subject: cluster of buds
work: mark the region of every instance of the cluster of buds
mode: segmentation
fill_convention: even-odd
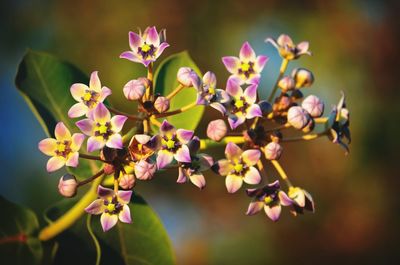
[[[135,114],[124,113],[111,107],[105,100],[111,93],[111,89],[102,86],[96,70],[91,74],[89,85],[77,83],[71,86],[71,95],[78,102],[67,112],[70,118],[85,117],[75,123],[82,133],[71,134],[68,128],[60,121],[55,128],[55,138],[42,139],[38,148],[46,155],[51,156],[47,164],[47,171],[52,172],[64,167],[78,167],[80,158],[104,162],[102,169],[93,176],[81,181],[69,173],[60,178],[58,189],[61,195],[68,197],[75,196],[79,187],[100,177],[103,186],[98,186],[98,198],[85,209],[89,214],[101,215],[101,222],[104,232],[110,229],[119,221],[128,223],[132,221],[129,206],[132,193],[138,181],[147,181],[153,179],[158,171],[176,167],[177,183],[190,182],[201,190],[207,185],[203,172],[210,169],[225,178],[226,189],[230,193],[236,193],[244,184],[254,186],[245,190],[252,199],[246,214],[252,215],[263,209],[272,221],[278,220],[283,206],[288,206],[294,215],[302,214],[304,210],[314,211],[314,203],[310,194],[302,188],[293,186],[278,160],[283,154],[284,142],[316,139],[324,135],[349,150],[343,139],[350,141],[349,112],[345,104],[344,96],[327,117],[322,117],[325,103],[315,95],[309,95],[303,100],[303,88],[312,86],[314,79],[312,72],[303,68],[294,69],[290,75],[285,76],[288,63],[304,54],[310,55],[308,41],[295,45],[288,35],[282,35],[276,40],[269,38],[265,41],[275,46],[282,58],[280,73],[268,99],[261,99],[258,93],[262,72],[268,60],[267,56],[257,55],[249,43],[245,42],[240,49],[239,57],[227,56],[221,59],[230,74],[225,89],[217,88],[217,77],[211,70],[200,76],[191,68],[182,66],[175,75],[179,86],[166,96],[154,93],[153,64],[168,46],[165,30],[158,32],[155,27],[149,27],[142,33],[129,32],[130,51],[123,52],[120,57],[144,65],[148,72],[147,76],[129,80],[121,90],[128,101],[137,101],[138,108]],[[206,132],[209,139],[199,139],[193,131],[182,128],[176,128],[165,118],[179,114],[198,105],[210,106],[221,114],[221,118],[210,122]],[[184,89],[194,89],[197,94],[196,101],[178,110],[169,110],[171,100]],[[287,186],[287,191],[282,190],[279,179],[261,188],[256,186],[268,177],[264,169],[266,163],[271,163]],[[209,147],[225,145],[225,159],[216,159],[201,151]],[[135,125],[123,136],[122,131],[127,120],[133,120]],[[287,137],[286,130],[299,130],[300,135],[296,137]],[[325,124],[323,131],[313,132],[317,123]],[[80,151],[86,137],[86,152]],[[109,185],[114,189],[102,187]]]

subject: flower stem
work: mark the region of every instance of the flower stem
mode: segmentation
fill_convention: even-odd
[[[314,121],[316,123],[326,123],[328,121],[328,117],[321,117],[319,118],[315,118]]]
[[[95,179],[91,187],[88,191],[73,207],[57,220],[41,230],[39,234],[39,240],[44,241],[50,240],[62,232],[67,229],[72,225],[84,214],[84,210],[93,200],[97,198],[97,187],[101,182],[103,178],[99,177],[99,178]]]
[[[99,161],[106,163],[111,163],[111,161],[108,161],[104,160],[97,156],[94,156],[86,154],[79,153],[79,157],[82,158],[90,160],[94,160]]]
[[[307,134],[302,136],[289,138],[284,138],[280,141],[287,142],[300,141],[307,140],[305,141],[312,140],[316,139],[322,136],[324,136],[328,133],[325,131],[323,132],[311,134]]]
[[[186,111],[198,105],[196,104],[198,103],[194,102],[192,103],[187,105],[181,108],[176,110],[163,113],[157,114],[154,116],[157,118],[166,117],[178,114]]]
[[[201,139],[200,142],[200,149],[204,150],[205,149],[207,148],[220,146],[226,144],[230,142],[237,144],[240,144],[245,142],[244,137],[242,136],[226,136],[228,137],[224,137],[221,141],[217,142],[209,139]]]
[[[276,92],[278,88],[278,85],[279,81],[283,76],[287,68],[289,60],[285,59],[283,59],[281,65],[279,74],[277,79],[275,83],[272,91],[267,101],[271,103],[274,98]]]
[[[118,110],[108,106],[107,107],[111,113],[112,112],[113,114],[122,115],[128,117],[128,119],[135,120],[135,121],[139,120],[143,120],[143,119],[137,116],[128,114]]]
[[[151,98],[154,94],[153,88],[154,90],[153,79],[153,63],[150,63],[148,66],[147,78],[150,82],[150,84],[147,90],[146,91],[146,98],[149,100],[151,100]]]
[[[154,125],[158,127],[161,127],[161,123],[154,117],[156,116],[151,116],[150,118],[150,122]]]
[[[281,177],[286,183],[288,187],[292,187],[293,186],[288,178],[288,177],[283,169],[277,160],[271,160],[271,162]]]
[[[78,184],[78,188],[79,187],[91,182],[97,178],[103,175],[104,174],[104,170],[100,170],[100,171],[91,177],[79,182]]]
[[[181,84],[179,84],[171,93],[167,95],[167,99],[171,99],[172,98],[177,94],[184,88],[186,87]]]
[[[148,134],[149,132],[149,128],[150,130],[149,125],[149,121],[150,120],[146,119],[144,120],[143,121],[143,130],[144,134]]]

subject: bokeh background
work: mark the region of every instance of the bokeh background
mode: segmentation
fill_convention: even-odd
[[[271,59],[265,69],[260,89],[267,95],[277,75],[280,61],[275,49],[263,42],[266,37],[287,33],[297,42],[304,40],[310,41],[314,56],[301,58],[288,67],[302,66],[312,70],[316,78],[315,84],[305,92],[323,96],[328,107],[338,101],[341,89],[346,92],[351,113],[351,127],[353,139],[350,156],[345,156],[343,150],[326,139],[319,139],[308,143],[286,144],[282,162],[293,182],[311,192],[316,202],[317,212],[294,218],[286,210],[278,223],[272,223],[262,214],[251,217],[244,216],[248,201],[244,193],[226,194],[223,177],[207,174],[207,188],[201,192],[191,185],[175,185],[176,172],[160,175],[151,183],[139,183],[136,190],[145,197],[161,217],[173,242],[179,264],[367,264],[400,264],[399,230],[400,215],[398,155],[399,115],[398,61],[399,57],[399,1],[269,1],[265,0],[241,1],[186,1],[140,0],[136,1],[76,0],[44,1],[1,0],[0,5],[0,90],[0,160],[1,164],[0,193],[9,199],[28,206],[39,212],[60,199],[56,187],[60,173],[49,175],[44,171],[46,158],[37,151],[37,142],[45,136],[39,124],[15,88],[14,81],[17,65],[27,48],[50,52],[77,65],[87,73],[98,69],[103,83],[113,89],[112,103],[126,110],[130,107],[123,104],[122,86],[129,80],[143,73],[142,67],[120,59],[118,55],[128,48],[128,31],[149,25],[166,28],[168,41],[172,46],[165,51],[164,56],[187,49],[202,71],[212,70],[217,74],[220,86],[224,87],[228,75],[220,59],[224,55],[236,55],[242,43],[248,40],[258,53],[269,55]],[[216,112],[208,111],[197,133],[203,136],[207,121],[217,117]],[[276,175],[271,168],[266,168],[272,177]],[[212,150],[215,155],[222,155],[221,150]]]

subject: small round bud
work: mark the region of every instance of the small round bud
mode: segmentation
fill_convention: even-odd
[[[210,122],[207,128],[207,136],[211,139],[215,141],[219,141],[226,135],[227,131],[227,127],[225,123],[222,119],[218,119]]]
[[[284,92],[286,92],[294,89],[295,87],[295,82],[293,78],[289,76],[284,76],[286,77],[281,78],[278,83],[278,87]]]
[[[133,174],[123,174],[119,179],[119,186],[124,189],[126,190],[131,189],[134,187],[135,183],[135,178]]]
[[[302,130],[304,133],[308,133],[314,129],[315,125],[314,119],[312,118],[310,118],[308,123],[307,124]]]
[[[292,71],[292,76],[295,82],[295,87],[297,88],[308,87],[312,85],[314,81],[314,77],[311,71],[308,70],[304,68],[297,68]]]
[[[165,97],[162,96],[158,97],[154,103],[154,108],[160,113],[162,113],[168,110],[170,106],[170,100]]]
[[[113,174],[115,170],[114,165],[110,164],[105,164],[103,170],[104,168],[104,173],[105,175],[109,175]]]
[[[177,79],[179,83],[186,87],[194,87],[197,89],[200,87],[201,79],[193,69],[188,67],[181,67],[178,71],[177,75]]]
[[[145,78],[140,78],[136,80],[131,80],[124,86],[123,91],[124,94],[127,99],[132,101],[134,100],[138,100],[142,98],[146,90],[146,85],[148,82],[149,81]]]
[[[265,146],[264,153],[266,159],[271,160],[275,160],[279,159],[282,153],[282,148],[280,144],[275,142],[270,142]]]
[[[155,164],[150,163],[145,160],[141,160],[135,165],[135,169],[134,169],[136,177],[141,180],[148,180],[152,179],[157,169]]]
[[[309,115],[302,107],[298,106],[294,106],[290,108],[287,115],[287,120],[290,124],[292,126],[297,129],[302,129],[306,126],[309,121],[310,118]]]
[[[65,174],[60,178],[58,186],[59,193],[63,196],[68,198],[73,197],[76,195],[77,191],[78,183],[74,175],[69,174]]]
[[[271,104],[268,101],[264,100],[263,100],[258,103],[258,105],[259,105],[262,112],[262,114],[265,118],[267,116],[273,111],[272,108]]]
[[[318,117],[322,116],[324,109],[324,103],[317,97],[313,95],[311,95],[304,99],[303,103],[302,101],[302,106],[311,116],[312,117]]]

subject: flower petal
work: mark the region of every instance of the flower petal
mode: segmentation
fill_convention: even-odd
[[[48,160],[47,165],[46,167],[48,172],[53,172],[59,169],[65,165],[65,158],[58,156],[54,157],[52,157]]]
[[[134,139],[136,139],[138,143],[143,144],[144,144],[148,143],[151,138],[151,136],[144,134],[136,134],[134,137]]]
[[[112,94],[112,90],[107,87],[103,86],[101,90],[99,100],[97,101],[102,102],[103,102],[105,98]]]
[[[198,155],[200,166],[199,171],[204,171],[209,169],[214,164],[214,160],[213,160],[212,156],[205,154],[198,154],[197,157]]]
[[[90,152],[94,152],[92,151],[98,150],[104,147],[105,143],[102,137],[100,137],[90,136],[87,142],[87,151]]]
[[[73,167],[77,167],[79,163],[78,159],[79,157],[79,153],[77,152],[73,152],[75,153],[70,154],[69,158],[67,159],[65,164],[67,165],[65,166]]]
[[[248,108],[246,110],[246,119],[251,119],[255,117],[262,117],[262,112],[258,104],[253,104]]]
[[[264,202],[260,201],[254,201],[250,203],[247,210],[246,215],[252,215],[256,214],[262,210],[264,205]]]
[[[240,84],[236,78],[229,78],[227,82],[226,88],[226,92],[231,96],[235,98],[238,98],[242,96],[243,95],[243,91],[241,87],[240,88]]]
[[[264,42],[268,43],[268,42],[272,44],[275,48],[279,50],[279,46],[275,39],[271,38],[268,38],[264,40],[266,41]]]
[[[245,163],[249,166],[253,166],[259,161],[261,154],[261,153],[259,150],[255,149],[251,149],[244,151],[242,154],[242,158]]]
[[[101,92],[101,84],[100,80],[98,76],[98,71],[93,71],[90,78],[90,83],[89,85],[90,89],[95,91],[97,92]]]
[[[84,95],[86,90],[89,90],[89,87],[87,85],[80,83],[76,83],[72,85],[70,89],[71,94],[74,99],[79,102],[82,102],[82,98]]]
[[[132,194],[132,191],[130,190],[120,190],[117,192],[117,196],[121,203],[124,204],[128,204],[130,202]]]
[[[170,46],[168,43],[164,42],[158,47],[158,48],[156,52],[156,58],[158,58],[163,52],[166,48]]]
[[[56,139],[60,141],[65,140],[69,140],[71,139],[71,135],[70,132],[64,124],[63,122],[58,122],[55,128],[55,135]]]
[[[190,176],[189,177],[190,181],[196,186],[201,189],[202,189],[206,186],[206,182],[203,174],[194,174]]]
[[[93,134],[93,130],[94,124],[92,120],[90,119],[84,119],[75,123],[76,126],[85,134],[89,136],[91,136]]]
[[[228,159],[229,160],[233,161],[238,160],[240,156],[241,156],[243,152],[241,148],[239,146],[232,142],[228,142],[225,149],[225,154]]]
[[[181,143],[186,144],[191,140],[194,134],[194,132],[190,130],[180,129],[179,128],[176,132],[177,137]]]
[[[220,159],[222,160],[218,160],[212,167],[212,170],[222,176],[226,176],[227,175],[233,170],[233,166],[229,160],[225,159]]]
[[[171,152],[164,150],[160,150],[157,155],[157,160],[156,158],[157,163],[157,167],[158,169],[162,169],[163,168],[171,163],[174,157],[174,156]]]
[[[292,40],[289,36],[285,34],[281,34],[278,38],[277,41],[278,45],[282,47],[288,46],[289,47],[293,48],[294,46],[294,44]]]
[[[98,196],[103,199],[108,199],[110,197],[114,196],[115,193],[114,190],[107,188],[105,188],[100,185],[99,184],[97,191]]]
[[[85,211],[90,214],[96,215],[101,214],[104,210],[104,200],[102,199],[95,199],[90,205],[85,208]]]
[[[184,144],[176,151],[176,154],[174,156],[175,159],[180,162],[189,163],[191,162],[190,152],[188,146]]]
[[[111,117],[110,113],[106,107],[103,103],[99,103],[95,109],[93,113],[93,116],[94,120],[100,123],[102,123],[109,122]]]
[[[129,206],[128,205],[124,205],[122,210],[119,214],[118,216],[120,221],[124,223],[132,223],[131,215]]]
[[[176,182],[181,184],[186,183],[187,179],[187,177],[185,171],[182,167],[179,167],[178,172],[178,177]]]
[[[240,52],[239,57],[242,62],[250,62],[248,61],[254,62],[256,58],[255,52],[254,51],[251,46],[248,42],[245,42],[242,46]]]
[[[285,192],[281,191],[279,191],[278,196],[279,196],[280,204],[284,206],[288,206],[293,204],[293,200],[289,198],[289,197]]]
[[[72,136],[71,147],[72,151],[78,151],[80,149],[83,142],[85,138],[84,134],[78,133],[74,133]]]
[[[257,57],[255,62],[254,69],[256,72],[260,73],[263,69],[266,63],[268,62],[269,58],[269,57],[262,55],[261,55]]]
[[[115,226],[118,220],[118,216],[113,214],[105,213],[103,213],[100,219],[103,231],[105,232],[112,228],[114,226]]]
[[[172,125],[166,120],[164,120],[161,125],[160,127],[160,131],[162,134],[166,134],[166,133],[175,131],[175,127]]]
[[[244,179],[243,179],[245,183],[253,185],[259,184],[261,181],[261,177],[259,172],[256,168],[251,166],[251,168],[250,166],[245,174]]]
[[[241,177],[234,175],[230,174],[226,176],[225,182],[227,190],[229,193],[233,193],[240,189],[243,183],[243,181]]]
[[[55,152],[57,148],[57,140],[53,138],[48,138],[41,140],[38,145],[38,149],[43,153],[48,156],[55,156],[56,154]]]
[[[235,114],[237,115],[229,115],[228,118],[228,122],[232,130],[236,129],[239,126],[245,122],[246,118],[243,114],[239,113]]]
[[[80,117],[84,115],[88,112],[89,109],[88,108],[84,103],[78,102],[71,107],[68,112],[68,116],[71,118],[75,118]]]
[[[208,85],[212,87],[215,87],[217,82],[216,76],[213,72],[209,71],[203,76],[203,83],[206,85]]]
[[[129,60],[134,62],[141,63],[142,63],[142,59],[139,58],[136,53],[135,53],[131,51],[126,51],[122,53],[119,57],[120,58]]]
[[[114,132],[120,132],[122,130],[123,126],[127,119],[127,117],[122,115],[116,115],[112,117],[110,121]]]
[[[227,56],[222,58],[222,61],[226,68],[230,73],[235,74],[238,72],[238,68],[240,67],[240,62],[239,58],[232,56]]]
[[[226,113],[226,109],[223,104],[216,102],[212,103],[211,102],[210,106],[218,111],[223,115],[227,114]]]
[[[301,42],[297,45],[296,46],[297,54],[299,55],[303,54],[307,54],[311,55],[311,53],[309,51],[309,42],[305,41],[304,41],[302,42]]]
[[[114,134],[110,136],[106,143],[106,146],[112,148],[121,149],[123,148],[123,144],[122,137],[120,134]]]
[[[255,103],[255,102],[257,98],[257,85],[253,84],[249,86],[248,86],[244,92],[244,96],[246,100],[247,103],[251,104]]]
[[[266,214],[271,220],[275,222],[276,221],[279,219],[281,212],[281,205],[279,204],[277,204],[272,206],[266,205],[265,204],[264,209]]]
[[[155,27],[154,26],[149,28],[148,28],[147,32],[146,41],[147,44],[152,44],[156,47],[158,47],[160,44],[160,39],[157,31]]]
[[[129,45],[132,50],[136,52],[139,46],[140,47],[142,44],[142,38],[137,33],[130,31],[129,34]]]

